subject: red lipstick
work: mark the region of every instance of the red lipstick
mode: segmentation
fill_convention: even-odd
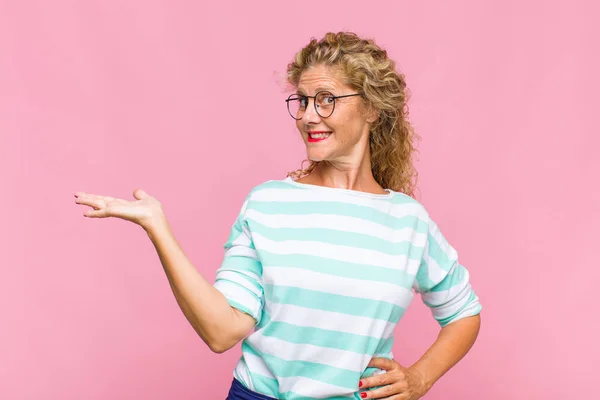
[[[331,134],[331,132],[329,131],[309,131],[307,132],[308,136],[307,140],[312,143],[326,140]]]

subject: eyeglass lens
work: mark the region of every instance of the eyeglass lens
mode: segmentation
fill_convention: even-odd
[[[316,94],[314,101],[314,105],[317,113],[320,117],[325,118],[329,117],[333,113],[335,106],[335,98],[333,94],[329,92],[320,92]],[[289,113],[295,119],[301,119],[310,103],[310,97],[296,94],[292,94],[287,101]]]

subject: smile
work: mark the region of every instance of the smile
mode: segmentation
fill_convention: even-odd
[[[322,141],[328,138],[331,134],[331,132],[321,131],[316,131],[312,132],[308,132],[308,141],[311,142],[317,142]]]

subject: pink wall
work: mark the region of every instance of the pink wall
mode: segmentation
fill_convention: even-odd
[[[597,390],[599,319],[592,292],[600,278],[598,262],[600,143],[596,121],[599,111],[598,6],[593,2],[452,1],[434,7],[423,2],[368,2],[360,1],[246,2],[100,1],[0,1],[0,180],[2,184],[0,244],[0,399],[223,399],[240,347],[220,356],[208,351],[179,311],[151,244],[140,228],[119,220],[89,220],[82,217],[83,208],[74,205],[72,193],[79,190],[130,198],[137,186],[162,200],[177,236],[198,269],[211,281],[222,257],[222,245],[247,190],[265,179],[280,178],[300,164],[304,148],[284,107],[285,88],[277,83],[292,55],[314,35],[345,28],[378,39],[406,74],[412,93],[412,121],[423,138],[419,163],[421,199],[460,254],[484,306],[482,333],[473,351],[432,389],[426,399],[589,399]],[[435,338],[438,328],[418,299],[399,326],[395,352],[402,363],[412,363]]]

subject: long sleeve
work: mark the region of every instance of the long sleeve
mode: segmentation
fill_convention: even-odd
[[[479,314],[482,308],[478,298],[470,284],[468,270],[458,262],[457,252],[447,241],[434,221],[429,220],[429,227],[423,255],[413,288],[421,295],[422,300],[431,310],[433,316],[442,327],[466,317]]]

